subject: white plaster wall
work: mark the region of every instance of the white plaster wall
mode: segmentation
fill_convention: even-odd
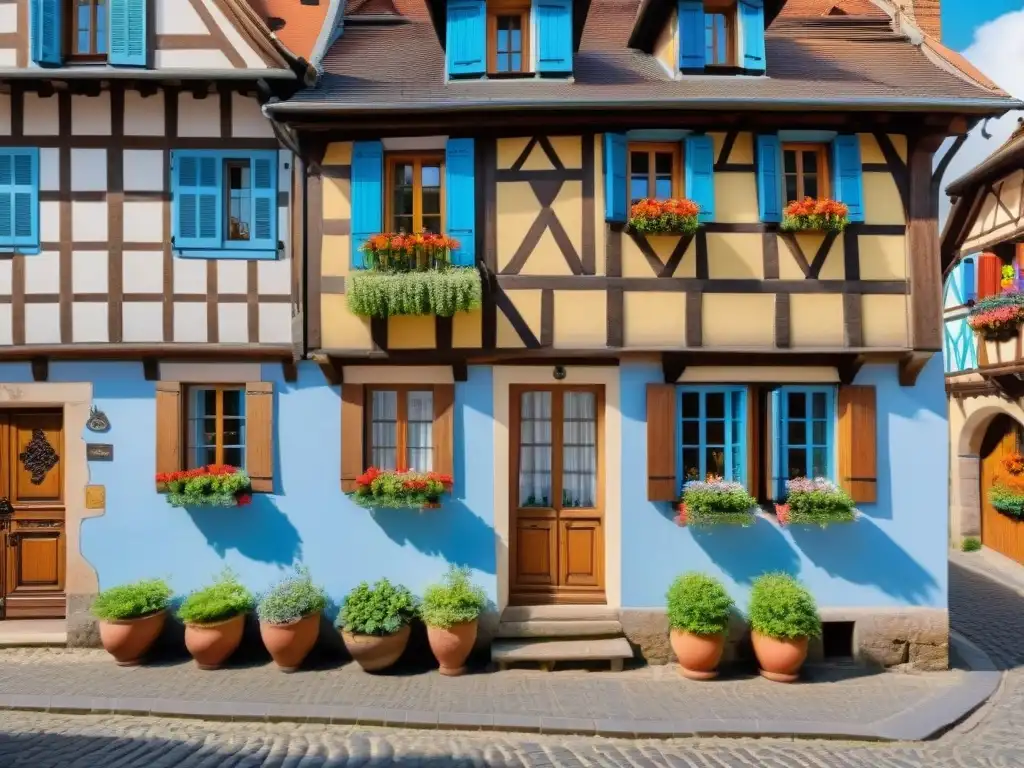
[[[23,108],[24,118],[24,136],[40,136],[44,135],[55,136],[59,134],[58,111],[58,99],[54,96],[43,98],[34,93],[28,92],[24,94]]]
[[[264,116],[257,101],[252,98],[235,93],[232,97],[232,135],[236,137],[267,138],[274,138],[274,133],[269,121]]]
[[[0,67],[7,68],[13,68],[17,67],[17,49],[9,48],[4,49],[0,49]]]
[[[164,168],[163,152],[159,150],[143,150],[125,149],[123,163],[123,179],[125,191],[162,191],[164,187],[164,175],[167,169]]]
[[[163,136],[165,132],[164,124],[165,120],[164,93],[160,92],[145,98],[135,91],[126,91],[125,96],[125,106],[124,131],[127,136]]]
[[[110,92],[102,92],[97,96],[72,96],[72,133],[77,136],[90,135],[109,136],[111,132]]]
[[[8,4],[0,5],[0,33],[14,33],[18,32],[18,5],[14,3]]]
[[[205,6],[207,11],[221,29],[229,43],[233,46],[242,58],[247,68],[260,69],[266,69],[267,66],[253,48],[231,24],[218,6],[211,0],[196,0]],[[182,0],[158,0],[162,2],[179,2]]]
[[[180,93],[178,101],[178,136],[183,137],[217,137],[221,136],[220,123],[220,105],[219,100],[214,94],[199,100],[189,93]]]
[[[155,69],[206,69],[213,70],[234,69],[233,65],[224,53],[216,49],[198,49],[194,50],[156,50],[154,58]]]
[[[194,8],[189,0],[158,0],[155,4],[155,25],[157,34],[196,35],[205,35],[209,33],[206,25]]]
[[[108,187],[107,169],[108,165],[107,150],[102,148],[71,148],[71,191],[106,191]]]

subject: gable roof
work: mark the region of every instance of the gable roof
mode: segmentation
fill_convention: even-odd
[[[247,0],[252,8],[264,21],[276,39],[295,55],[309,61],[323,26],[329,14],[330,3],[326,0],[308,0],[304,2],[293,0]]]

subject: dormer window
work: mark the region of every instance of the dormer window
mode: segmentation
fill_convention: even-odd
[[[26,0],[29,6],[32,63],[40,66],[59,67],[66,63],[79,64],[106,64],[112,66],[146,67],[148,62],[149,28],[149,3],[145,0]]]
[[[763,0],[678,0],[677,11],[678,28],[677,32],[679,69],[684,74],[716,73],[763,74],[765,69]]]
[[[705,67],[717,67],[736,66],[736,22],[735,3],[731,0],[726,0],[722,2],[705,2]]]
[[[530,5],[522,2],[492,1],[487,5],[488,21],[488,74],[497,75],[531,72],[531,66],[529,46],[530,30]]]
[[[69,61],[102,62],[106,60],[107,48],[107,8],[105,0],[68,0],[67,5],[71,22],[68,26],[69,34],[68,55]]]

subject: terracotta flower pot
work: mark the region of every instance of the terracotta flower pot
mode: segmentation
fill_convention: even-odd
[[[427,630],[429,645],[440,666],[439,671],[441,675],[450,676],[462,675],[466,671],[465,662],[473,648],[477,635],[478,621],[474,620],[454,625],[447,629],[438,627],[428,626]]]
[[[136,619],[113,621],[99,621],[99,629],[101,642],[104,648],[120,666],[136,666],[162,632],[166,619],[166,610],[161,610]]]
[[[410,627],[406,625],[392,635],[379,636],[356,634],[346,631],[342,631],[342,635],[345,646],[349,653],[362,669],[368,672],[380,671],[394,664],[405,650],[410,634]]]
[[[239,614],[226,620],[210,624],[185,624],[184,638],[186,647],[200,669],[211,670],[220,668],[239,646],[243,635],[245,615]]]
[[[791,639],[776,639],[752,631],[752,643],[760,668],[760,674],[767,679],[778,682],[793,682],[798,678],[800,669],[807,656],[809,639],[807,637]]]
[[[710,635],[699,635],[673,628],[670,634],[671,645],[680,665],[679,670],[684,677],[695,680],[709,680],[717,677],[719,664],[723,654],[726,637],[725,633]]]
[[[263,643],[273,659],[283,672],[290,673],[296,671],[315,644],[318,638],[320,622],[320,613],[313,613],[287,624],[272,624],[260,621],[260,632]]]

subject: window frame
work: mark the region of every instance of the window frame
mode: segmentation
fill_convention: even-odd
[[[65,61],[71,64],[98,64],[107,62],[109,57],[109,47],[110,13],[109,0],[103,0],[106,16],[107,51],[102,53],[94,51],[98,44],[97,30],[97,10],[100,0],[88,0],[90,7],[90,29],[89,33],[90,45],[94,52],[89,53],[80,53],[75,51],[79,28],[78,21],[77,6],[80,0],[63,0],[61,9],[64,16],[64,46],[65,50],[64,57]]]
[[[749,476],[749,460],[750,456],[748,422],[750,412],[748,387],[744,385],[678,385],[676,389],[677,426],[676,453],[676,469],[680,490],[687,483],[683,459],[684,448],[695,446],[684,442],[683,423],[693,419],[686,419],[683,414],[683,398],[685,394],[698,394],[700,399],[699,434],[697,447],[699,454],[698,480],[703,480],[707,477],[706,456],[707,445],[706,432],[706,399],[708,394],[723,394],[725,403],[724,430],[726,456],[724,462],[727,471],[723,479],[738,482],[747,488]],[[739,446],[733,446],[731,426],[734,421],[741,425]],[[740,414],[733,414],[733,400],[731,395],[740,393]],[[740,477],[732,477],[732,467],[736,464],[731,458],[738,458],[741,469]],[[737,457],[731,456],[734,448],[739,451]]]
[[[788,394],[803,393],[809,397],[818,394],[824,394],[826,398],[826,458],[827,464],[826,479],[836,483],[837,462],[838,408],[838,385],[793,385],[787,384],[779,386],[772,391],[773,399],[773,412],[772,425],[775,431],[771,440],[772,477],[777,479],[778,487],[773,489],[776,500],[785,497],[785,483],[789,479],[788,472],[782,471],[782,457],[787,454],[790,447],[788,435]],[[813,441],[813,431],[808,423],[804,442],[795,446],[810,451],[816,445]],[[809,452],[807,458],[808,469],[813,462]],[[811,419],[804,415],[804,420],[809,423]],[[807,407],[812,408],[810,398]]]
[[[370,459],[373,453],[373,396],[375,392],[397,392],[396,435],[396,465],[394,471],[403,472],[409,471],[408,440],[408,392],[429,392],[431,397],[431,426],[436,421],[436,411],[434,385],[426,384],[374,384],[364,386],[364,423],[363,466],[368,468],[371,464]],[[434,435],[431,431],[431,468],[416,468],[416,472],[425,472],[434,471]]]
[[[672,153],[672,191],[671,198],[680,198],[685,194],[682,170],[685,162],[685,150],[682,142],[653,142],[631,141],[627,143],[625,176],[626,180],[626,206],[627,216],[633,204],[631,185],[633,175],[631,171],[633,154],[647,153],[648,157],[648,174],[647,189],[649,193],[656,184],[655,158],[658,153]],[[648,199],[663,199],[661,198],[651,198],[648,194]]]
[[[534,73],[531,56],[532,21],[531,4],[522,0],[488,0],[486,11],[486,76],[491,77],[512,77]],[[520,70],[501,71],[497,69],[497,23],[498,17],[518,16],[520,20],[522,43]]]
[[[818,142],[780,142],[781,146],[780,169],[780,176],[783,198],[788,198],[787,190],[787,176],[791,175],[786,172],[785,159],[787,150],[797,152],[796,172],[797,190],[796,201],[803,200],[806,196],[804,189],[804,172],[801,160],[803,153],[812,152],[817,155],[818,165],[817,171],[818,191],[817,199],[829,198],[831,194],[831,185],[829,157],[830,144]],[[783,206],[787,205],[794,200],[783,199]]]
[[[705,43],[703,47],[705,58],[705,69],[714,70],[735,68],[740,66],[738,53],[739,47],[737,38],[739,27],[737,20],[738,11],[736,0],[704,0],[703,6]],[[724,62],[709,62],[708,57],[708,49],[706,44],[707,24],[708,16],[719,15],[724,17],[726,29],[726,49]],[[717,39],[713,47],[717,49]]]
[[[185,400],[184,415],[182,427],[184,439],[182,443],[185,455],[183,464],[185,469],[192,469],[209,465],[198,463],[195,451],[201,448],[210,448],[206,445],[190,446],[189,433],[193,421],[197,419],[215,418],[215,464],[224,464],[224,428],[223,395],[226,391],[240,391],[240,408],[241,416],[239,420],[243,430],[248,428],[248,415],[246,407],[247,388],[245,384],[233,383],[198,383],[182,385]],[[214,416],[197,413],[197,393],[207,389],[216,392]],[[241,469],[245,469],[248,460],[246,439],[239,446],[243,459]]]
[[[440,192],[440,231],[431,234],[443,234],[446,226],[446,160],[444,151],[402,151],[385,153],[384,160],[384,171],[385,177],[383,187],[384,201],[383,222],[387,232],[398,232],[393,220],[395,183],[394,172],[395,165],[412,162],[414,167],[413,178],[413,222],[412,231],[406,234],[413,234],[423,231],[422,165],[426,162],[438,164],[439,170]]]

